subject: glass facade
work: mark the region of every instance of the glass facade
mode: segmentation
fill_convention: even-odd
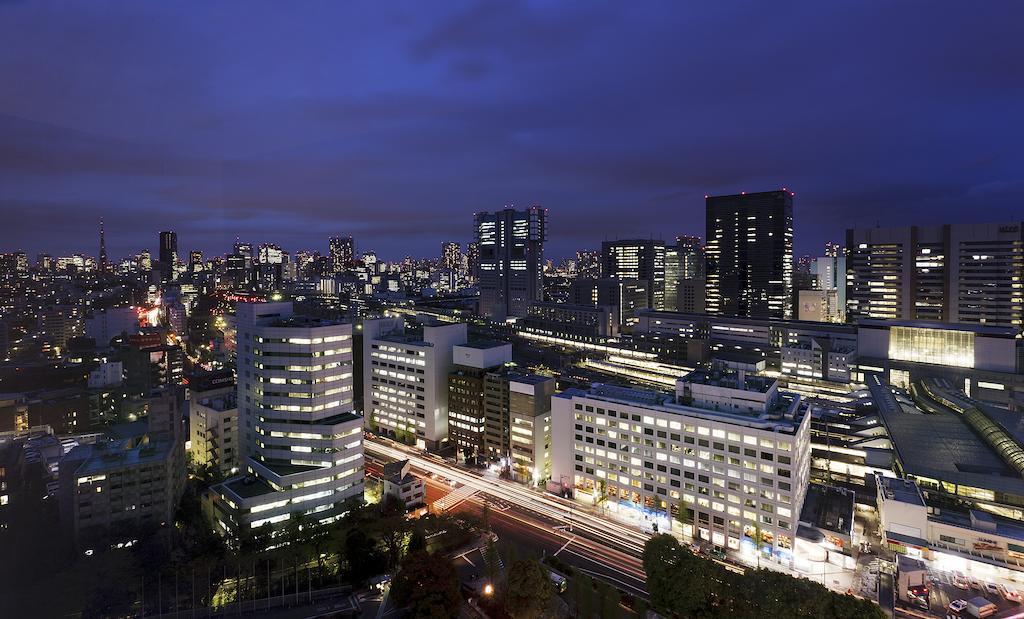
[[[889,348],[889,359],[965,368],[973,368],[975,363],[974,346],[974,332],[915,327],[892,327],[890,331]]]

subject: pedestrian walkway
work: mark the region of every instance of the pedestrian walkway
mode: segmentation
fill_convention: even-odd
[[[450,510],[476,494],[479,491],[469,486],[463,486],[454,490],[442,498],[433,503],[436,512],[442,512]]]

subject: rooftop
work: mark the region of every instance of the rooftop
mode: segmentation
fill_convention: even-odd
[[[1024,496],[1024,480],[1011,469],[968,425],[959,414],[939,407],[933,412],[925,412],[904,396],[896,397],[888,383],[883,382],[876,376],[867,376],[866,380],[881,419],[890,437],[895,452],[906,475],[943,481],[954,484]]]
[[[295,315],[287,317],[277,318],[268,325],[274,327],[313,328],[318,327],[339,326],[349,324],[349,321],[334,319],[301,315]]]
[[[204,398],[199,401],[199,404],[206,407],[219,412],[223,412],[229,410],[237,409],[237,392],[229,392],[221,395],[209,398]]]
[[[516,382],[524,384],[535,385],[543,383],[552,380],[556,380],[552,377],[535,374],[519,374],[511,373],[509,376],[509,382]]]
[[[223,486],[228,489],[239,498],[246,499],[271,493],[277,491],[265,481],[255,476],[247,475],[224,482]]]
[[[1016,338],[1019,330],[1012,327],[1004,327],[980,324],[962,323],[949,323],[937,321],[917,320],[892,320],[870,319],[860,319],[857,323],[859,327],[879,328],[904,327],[934,329],[946,331],[956,331],[971,332],[977,334],[998,337]]]
[[[812,483],[808,487],[800,517],[801,521],[809,523],[818,528],[849,536],[852,536],[855,504],[855,492],[847,489]]]
[[[805,409],[801,404],[799,396],[786,394],[779,397],[783,405],[774,409],[771,414],[753,415],[724,412],[675,404],[674,394],[655,391],[595,383],[589,389],[569,388],[553,396],[570,400],[574,397],[586,398],[657,410],[682,416],[705,419],[771,431],[795,433],[802,421]]]
[[[697,369],[682,377],[679,382],[690,384],[716,386],[750,392],[767,393],[778,383],[777,378],[758,375],[750,372],[745,369],[739,370],[718,365],[710,369]]]
[[[499,348],[512,345],[509,342],[496,340],[478,340],[474,341],[470,341],[463,344],[459,344],[460,347],[482,350],[487,350],[495,348]]]
[[[923,507],[925,504],[919,489],[916,483],[912,481],[903,479],[876,475],[876,479],[881,489],[886,500],[893,500]]]

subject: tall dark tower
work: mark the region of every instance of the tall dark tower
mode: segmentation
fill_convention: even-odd
[[[159,259],[162,281],[167,282],[173,280],[175,276],[175,271],[177,264],[177,240],[176,233],[172,231],[161,231],[159,234]]]
[[[706,201],[706,313],[715,315],[786,319],[792,318],[793,222],[793,192],[782,190],[721,196],[707,196]]]
[[[101,217],[100,224],[100,238],[99,261],[99,268],[100,272],[106,272],[108,269],[108,259],[105,242],[105,233],[103,220]]]
[[[496,320],[503,320],[510,316],[525,317],[531,304],[543,300],[543,245],[547,238],[547,210],[537,205],[525,210],[505,209],[494,213],[486,212],[476,213],[474,217],[475,233],[479,251],[480,314]]]

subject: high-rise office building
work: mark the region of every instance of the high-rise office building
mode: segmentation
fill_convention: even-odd
[[[354,240],[352,236],[346,236],[342,237],[332,237],[329,241],[329,256],[331,269],[335,273],[342,273],[351,267],[355,257],[355,251]]]
[[[440,267],[454,271],[458,271],[461,264],[461,249],[459,243],[450,241],[446,241],[441,243],[441,254]]]
[[[99,263],[98,267],[101,272],[107,272],[109,267],[108,257],[106,248],[104,223],[102,217],[100,220],[100,235],[99,258]]]
[[[846,279],[847,315],[849,319],[877,318],[933,320],[1020,327],[1024,318],[1024,223],[1012,222],[1001,224],[961,224],[853,229],[847,231],[847,272]]]
[[[692,235],[681,235],[676,237],[676,247],[678,252],[680,265],[680,278],[685,279],[705,277],[705,256],[704,247],[700,236]]]
[[[668,311],[703,312],[704,290],[700,291],[699,296],[693,293],[695,286],[704,286],[704,257],[703,246],[699,236],[680,235],[676,239],[676,245],[665,246],[665,280],[664,309]],[[686,301],[684,310],[684,293]]]
[[[474,282],[478,280],[479,276],[479,244],[476,242],[467,243],[466,260],[467,275]]]
[[[709,314],[720,315],[789,319],[792,315],[793,227],[793,193],[783,190],[720,196],[707,196],[706,201],[706,310]]]
[[[543,248],[547,233],[547,210],[536,205],[524,210],[508,208],[494,213],[486,212],[477,213],[474,218],[475,234],[479,249],[479,262],[480,314],[500,321],[509,316],[526,316],[531,303],[543,300]]]
[[[606,241],[602,243],[602,278],[617,278],[623,280],[638,280],[644,283],[647,294],[647,308],[660,310],[665,308],[665,246],[662,240],[628,240]]]
[[[215,522],[226,531],[278,524],[299,514],[313,522],[330,522],[344,514],[349,500],[362,500],[364,472],[361,417],[353,410],[353,379],[352,324],[294,314],[291,303],[279,303],[238,303],[236,312],[238,332],[237,353],[239,426],[245,474],[212,487],[209,496],[213,505]]]
[[[177,237],[175,232],[171,231],[161,231],[159,234],[159,257],[161,277],[162,281],[170,281],[174,279],[176,275],[177,259]]]

